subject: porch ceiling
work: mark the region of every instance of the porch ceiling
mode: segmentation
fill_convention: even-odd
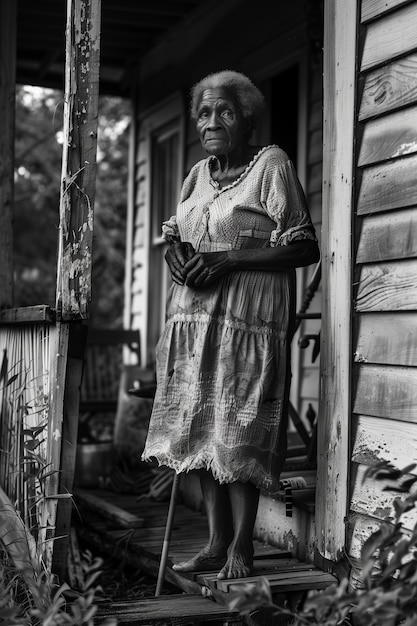
[[[101,94],[128,96],[132,74],[141,57],[168,34],[170,30],[197,10],[204,4],[204,0],[102,0],[100,87]],[[66,0],[19,0],[17,12],[17,50],[16,83],[64,89]]]

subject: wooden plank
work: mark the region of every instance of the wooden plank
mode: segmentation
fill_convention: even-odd
[[[88,318],[91,298],[91,284],[93,217],[95,190],[99,80],[100,26],[101,0],[67,0],[66,51],[63,146],[60,201],[60,226],[56,310],[63,320]]]
[[[176,594],[138,600],[116,601],[109,603],[100,603],[96,616],[97,620],[116,616],[119,624],[161,624],[174,623],[179,626],[184,625],[233,620],[239,613],[230,610],[226,607],[200,595]]]
[[[365,40],[360,68],[363,71],[390,60],[395,57],[406,53],[417,47],[417,31],[416,27],[417,19],[417,3],[414,2],[405,6],[398,10],[378,20],[367,25]]]
[[[378,520],[393,522],[395,518],[395,511],[393,505],[394,500],[398,498],[403,501],[405,495],[388,489],[393,483],[368,478],[364,481],[365,466],[353,464],[353,479],[351,503],[350,507],[353,512],[358,513],[372,517]],[[412,530],[417,522],[417,508],[414,508],[402,516],[402,522],[404,527],[408,530]]]
[[[415,339],[417,335],[417,317],[414,312],[408,313],[372,313],[358,316],[354,360],[359,363],[366,363],[388,365],[417,366],[417,343]]]
[[[321,354],[322,382],[320,393],[321,417],[318,426],[318,457],[315,529],[317,550],[323,558],[336,561],[342,558],[345,546],[345,519],[347,507],[348,457],[350,402],[350,362],[351,254],[353,170],[352,155],[354,139],[354,129],[356,48],[357,6],[342,0],[336,0],[324,4],[324,81],[323,184],[323,224],[322,228],[323,298],[323,312]]]
[[[410,1],[408,0],[362,0],[361,7],[361,22],[363,23],[381,15],[398,7]]]
[[[417,306],[417,259],[371,265],[363,265],[360,270],[359,283],[355,303],[355,311],[363,312],[415,310]]]
[[[53,323],[55,319],[55,314],[52,308],[46,305],[38,305],[36,306],[31,306],[7,309],[0,311],[0,324],[40,323],[38,322],[47,323]]]
[[[380,527],[381,521],[356,512],[351,512],[349,515],[348,531],[347,546],[347,552],[349,556],[359,560],[360,563],[362,547],[371,534],[377,532]]]
[[[355,364],[353,371],[354,375],[353,396],[353,412],[360,414],[397,419],[403,421],[414,422],[416,417],[417,401],[417,368],[387,366],[359,365]]]
[[[417,105],[405,110],[397,111],[378,119],[368,121],[365,125],[364,131],[360,146],[358,161],[358,166],[363,166],[382,161],[417,152]]]
[[[312,566],[311,568],[306,567],[303,571],[285,571],[272,574],[265,574],[265,577],[268,581],[272,593],[282,593],[302,590],[323,589],[336,582],[335,577]],[[210,576],[204,575],[199,578],[200,584],[207,586],[209,588],[219,590],[228,593],[242,590],[242,586],[256,585],[259,581],[259,577],[253,576],[240,579],[233,579],[219,580]]]
[[[13,211],[14,189],[14,151],[15,117],[16,37],[17,6],[15,0],[3,0],[0,4],[0,151],[0,300],[0,309],[12,307],[13,303]]]
[[[380,261],[409,258],[417,255],[417,211],[413,208],[387,213],[370,215],[363,218],[359,230],[359,239],[356,257],[356,263],[368,263]]]
[[[81,489],[77,489],[74,494],[76,500],[82,507],[86,507],[91,510],[98,513],[106,519],[110,521],[118,527],[125,528],[142,528],[144,524],[144,520],[126,511],[114,504],[103,499],[93,495],[87,491]]]
[[[352,461],[366,465],[372,465],[384,461],[389,461],[400,469],[417,461],[417,423],[402,422],[393,418],[389,419],[363,415],[354,415],[352,425],[352,431],[354,435],[352,455]],[[410,473],[417,474],[417,468]]]
[[[405,207],[417,204],[417,186],[415,174],[417,170],[417,156],[412,156],[400,158],[388,163],[384,163],[369,167],[364,170],[360,186],[357,208],[358,215],[370,213],[377,213],[397,208]]]
[[[50,354],[50,400],[48,409],[47,452],[47,457],[50,464],[51,473],[48,477],[45,484],[45,497],[41,504],[42,511],[40,515],[40,526],[38,542],[45,547],[45,565],[50,571],[52,564],[55,537],[60,534],[60,529],[56,528],[57,508],[59,496],[59,476],[61,465],[62,428],[64,409],[65,378],[67,365],[69,332],[69,325],[65,323],[58,323],[56,328],[51,327]],[[69,498],[69,493],[61,495]]]
[[[368,73],[365,77],[365,82],[360,104],[359,119],[361,121],[413,103],[417,101],[417,53],[414,53],[390,63]]]

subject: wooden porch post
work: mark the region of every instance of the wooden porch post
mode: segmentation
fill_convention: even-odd
[[[61,183],[60,212],[60,234],[58,264],[57,297],[56,307],[59,318],[64,321],[88,318],[91,298],[91,277],[93,222],[93,213],[95,193],[99,80],[100,35],[100,22],[101,0],[67,0],[66,57],[65,95],[64,110],[64,138]]]
[[[0,286],[0,310],[13,307],[13,202],[14,180],[14,142],[15,120],[15,95],[16,55],[16,17],[17,13],[15,0],[1,0],[0,5]]]
[[[65,96],[64,105],[64,133],[60,204],[60,230],[56,305],[58,325],[57,347],[58,351],[57,364],[53,372],[56,378],[51,404],[52,419],[58,422],[62,440],[60,468],[59,493],[71,493],[73,483],[78,427],[79,399],[85,334],[79,322],[88,318],[91,299],[91,287],[93,216],[95,193],[98,114],[100,43],[101,0],[67,0]],[[68,499],[59,499],[56,522],[56,535],[63,537],[54,543],[53,570],[61,579],[66,577],[68,545],[72,510],[72,502]]]
[[[324,103],[322,272],[323,298],[322,323],[320,417],[318,424],[318,468],[316,506],[316,544],[320,556],[332,561],[340,561],[345,545],[345,520],[348,502],[349,438],[350,431],[351,355],[351,308],[352,220],[353,158],[354,136],[357,3],[351,0],[325,0],[324,27]]]

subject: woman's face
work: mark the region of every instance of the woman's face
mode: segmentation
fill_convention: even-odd
[[[238,148],[242,144],[246,125],[238,109],[235,101],[228,90],[221,88],[211,88],[203,91],[202,97],[197,111],[198,115],[196,126],[198,131],[201,143],[206,152],[213,155],[227,154]]]

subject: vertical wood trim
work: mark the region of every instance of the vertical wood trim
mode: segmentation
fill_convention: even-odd
[[[87,318],[91,299],[91,274],[92,258],[93,214],[95,191],[98,109],[101,0],[67,0],[66,51],[66,65],[64,111],[64,137],[61,182],[60,209],[60,222],[56,308],[63,320]]]
[[[317,548],[322,557],[335,561],[340,559],[345,545],[345,518],[347,510],[348,486],[350,398],[351,306],[351,261],[353,161],[355,90],[357,7],[356,2],[343,0],[325,0],[324,14],[324,85],[323,220],[322,248],[323,278],[323,310],[321,356],[321,384],[318,429],[318,481],[316,499],[316,518]]]
[[[16,18],[17,12],[15,0],[1,0],[0,5],[0,282],[1,286],[0,295],[0,309],[12,308],[13,302],[13,204],[14,182],[14,142],[15,120],[15,85],[16,63]]]
[[[51,335],[50,346],[50,399],[48,415],[48,421],[47,456],[52,472],[48,478],[46,484],[40,523],[40,537],[38,541],[45,545],[45,561],[47,569],[51,570],[55,537],[59,537],[60,531],[56,527],[57,505],[59,497],[59,479],[61,464],[62,426],[63,418],[65,383],[65,376],[67,364],[69,329],[69,324],[58,323]]]
[[[125,328],[130,329],[132,325],[132,293],[133,271],[133,246],[134,226],[135,204],[135,193],[137,138],[137,123],[136,118],[137,102],[135,90],[133,88],[131,100],[131,116],[129,140],[128,173],[127,206],[126,229],[125,277],[124,288],[124,324]],[[143,354],[141,354],[141,363],[144,363]]]

